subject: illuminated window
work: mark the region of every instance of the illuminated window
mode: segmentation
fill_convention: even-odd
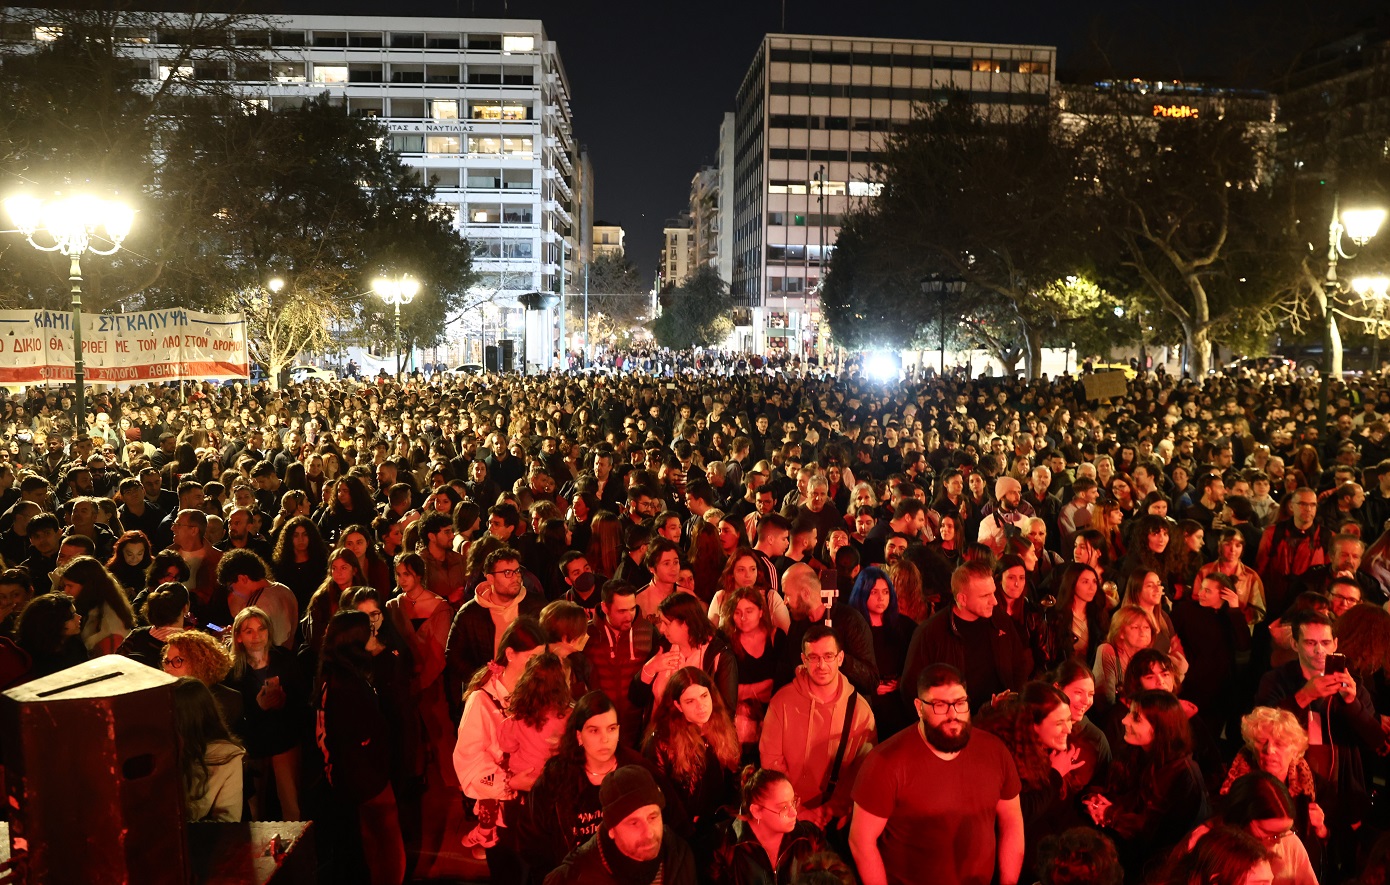
[[[457,100],[434,100],[430,102],[431,116],[435,120],[454,119],[458,119],[459,104]]]
[[[330,65],[315,65],[314,67],[314,82],[322,84],[339,84],[348,82],[348,66]]]
[[[304,63],[282,62],[273,62],[271,66],[271,73],[274,80],[279,83],[302,83],[306,81]]]
[[[532,35],[503,35],[502,48],[504,52],[530,52],[535,50],[535,37]]]
[[[1028,74],[1049,74],[1049,63],[1039,61],[1029,62],[1019,62],[1019,73]]]
[[[503,140],[496,136],[468,136],[468,154],[473,155],[493,155],[501,153]]]
[[[848,183],[848,192],[850,196],[873,197],[880,196],[882,189],[882,183],[878,182],[852,181]]]
[[[52,26],[39,26],[34,28],[33,34],[36,41],[43,42],[52,42],[58,39],[62,35],[63,31],[62,27]]]
[[[1000,73],[1002,69],[1001,63],[992,59],[974,59],[971,63],[971,70],[977,72]]]
[[[430,154],[458,154],[461,146],[461,139],[457,136],[427,136],[426,141],[426,152]]]
[[[529,137],[509,137],[502,139],[504,153],[514,156],[530,156],[533,151],[533,138]]]
[[[161,81],[166,81],[171,79],[188,80],[193,78],[193,69],[192,65],[181,65],[174,67],[161,63],[158,70],[158,76]]]
[[[823,185],[824,193],[829,196],[842,195],[847,193],[845,182],[825,181]],[[818,195],[821,193],[822,183],[818,181],[813,180],[808,183],[809,193]]]

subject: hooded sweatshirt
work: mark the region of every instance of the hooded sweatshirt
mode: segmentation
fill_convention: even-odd
[[[503,602],[497,598],[492,587],[489,585],[474,597],[479,605],[490,612],[494,629],[492,653],[495,657],[504,630],[517,618],[520,605],[526,596],[526,589],[522,587],[517,595],[508,602]]]
[[[814,808],[820,805],[838,749],[849,703],[855,704],[850,722],[850,733],[832,803],[837,818],[850,810],[852,788],[860,761],[876,743],[876,726],[869,700],[855,693],[848,679],[841,672],[837,694],[833,703],[824,703],[813,698],[809,677],[804,666],[797,668],[793,681],[773,695],[765,716],[759,746],[762,767],[781,771],[788,776],[804,808]]]
[[[481,687],[470,694],[465,702],[453,755],[454,768],[464,795],[474,799],[507,799],[512,795],[508,787],[499,740],[501,727],[510,693],[499,677],[493,674]]]

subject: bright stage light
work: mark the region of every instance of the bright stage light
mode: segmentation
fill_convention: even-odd
[[[880,352],[870,354],[866,360],[866,370],[869,376],[875,380],[882,381],[898,380],[899,371],[896,361],[890,354]]]

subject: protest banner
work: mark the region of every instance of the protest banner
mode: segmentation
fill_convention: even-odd
[[[212,314],[183,309],[112,314],[83,314],[82,321],[84,367],[88,384],[118,384],[189,380],[231,380],[249,378],[249,363],[244,320],[241,314]],[[38,384],[74,381],[71,312],[33,310],[29,311],[0,311],[0,384]]]

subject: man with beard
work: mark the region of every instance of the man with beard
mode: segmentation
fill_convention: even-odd
[[[545,885],[585,885],[589,883],[643,885],[659,881],[663,885],[694,885],[697,881],[693,854],[687,843],[674,832],[666,832],[662,814],[666,799],[649,771],[638,765],[624,765],[611,772],[603,779],[599,793],[602,810],[602,821],[599,832],[569,854],[563,863],[545,878]]]
[[[864,885],[893,885],[930,880],[937,885],[1017,885],[1024,855],[1024,828],[1019,796],[1020,778],[1006,745],[988,733],[973,734],[970,723],[970,701],[961,672],[946,664],[934,664],[920,673],[914,705],[919,719],[918,727],[902,731],[871,751],[862,765],[853,790],[854,809],[849,843]]]

